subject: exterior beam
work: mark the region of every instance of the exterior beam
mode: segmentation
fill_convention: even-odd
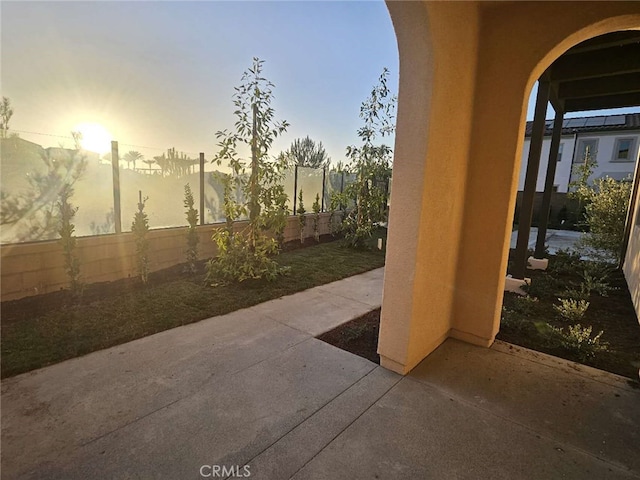
[[[552,195],[557,163],[557,159],[561,137],[564,114],[562,110],[555,112],[554,123],[547,168],[542,204],[540,212],[538,231],[534,257],[539,260],[544,254],[545,242],[550,211],[551,197]]]
[[[512,276],[517,279],[524,279],[527,262],[527,254],[533,210],[533,203],[535,195],[543,138],[545,130],[545,116],[550,93],[550,82],[539,80],[538,88],[527,166],[524,188],[520,210],[516,249]]]
[[[612,95],[592,98],[574,99],[566,99],[564,112],[594,110],[618,108],[633,107],[640,105],[640,93],[626,93],[628,94]]]

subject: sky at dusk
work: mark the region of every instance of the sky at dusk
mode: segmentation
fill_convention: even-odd
[[[333,161],[343,160],[346,146],[357,142],[356,132],[361,123],[358,110],[385,66],[390,69],[389,86],[396,93],[398,82],[398,54],[394,31],[384,1],[278,2],[212,1],[190,2],[15,2],[1,1],[1,94],[10,98],[15,113],[10,123],[11,131],[45,133],[53,136],[19,133],[24,138],[46,146],[71,145],[71,140],[64,140],[78,123],[91,122],[103,125],[121,145],[121,153],[136,149],[151,158],[172,146],[195,157],[202,150],[210,159],[217,150],[215,131],[233,128],[232,90],[255,55],[265,61],[264,75],[275,84],[275,118],[287,120],[292,126],[274,146],[274,154],[287,148],[294,139],[308,135],[324,144]],[[533,89],[528,118],[532,117],[535,88]]]
[[[194,155],[203,150],[209,158],[217,151],[215,131],[234,128],[232,96],[243,72],[257,56],[265,61],[263,75],[275,84],[273,105],[277,119],[287,120],[292,126],[274,146],[274,154],[287,148],[294,139],[308,135],[322,143],[335,161],[344,159],[345,147],[356,142],[360,107],[385,66],[390,69],[389,86],[397,93],[398,73],[397,46],[390,18],[384,2],[1,2],[2,95],[10,98],[14,111],[10,129],[67,136],[78,122],[95,122],[105,126],[122,145],[119,150],[137,149],[147,156],[158,155],[171,146]],[[54,147],[65,139],[20,133],[23,138]]]

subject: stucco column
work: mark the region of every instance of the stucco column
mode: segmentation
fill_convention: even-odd
[[[400,86],[393,173],[394,185],[391,205],[379,347],[382,366],[400,373],[406,373],[448,337],[451,326],[458,246],[464,198],[472,110],[478,19],[478,12],[476,3],[457,3],[387,2],[397,35],[400,58]]]

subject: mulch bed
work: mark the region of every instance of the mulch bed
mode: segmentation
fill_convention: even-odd
[[[381,309],[379,308],[321,335],[317,338],[325,342],[352,353],[367,359],[375,363],[380,364],[380,360],[377,351],[379,329],[380,313]]]
[[[504,341],[587,365],[632,379],[630,385],[640,388],[638,380],[638,371],[640,367],[640,328],[623,274],[618,271],[611,275],[609,282],[615,289],[606,296],[592,295],[589,307],[582,323],[593,327],[593,335],[603,329],[602,340],[609,344],[607,351],[597,353],[593,358],[582,361],[571,352],[556,346],[550,346],[535,326],[535,322],[543,322],[558,327],[567,327],[566,323],[559,319],[552,306],[557,298],[552,295],[540,298],[536,307],[523,320],[523,325],[517,328],[502,326],[497,338]],[[321,340],[379,364],[379,356],[377,352],[380,310],[377,309],[317,337]],[[516,308],[519,296],[505,292],[504,304],[505,308]],[[527,273],[534,278],[544,273],[531,271]]]

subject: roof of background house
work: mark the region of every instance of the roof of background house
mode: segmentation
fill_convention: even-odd
[[[584,132],[602,132],[628,130],[640,130],[640,113],[633,113],[631,114],[626,114],[572,118],[568,118],[564,119],[563,124],[562,134],[567,135]],[[554,119],[547,119],[546,122],[545,136],[551,135]],[[525,136],[530,138],[533,124],[531,120],[526,123]]]

